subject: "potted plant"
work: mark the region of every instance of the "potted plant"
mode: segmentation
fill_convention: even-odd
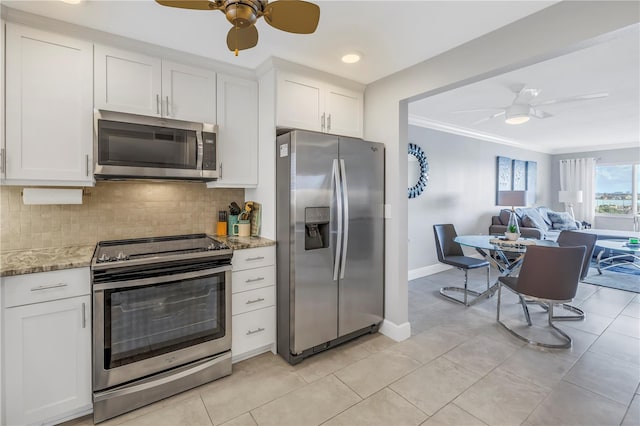
[[[516,241],[520,236],[519,230],[517,224],[511,224],[507,226],[507,230],[505,233],[505,237],[509,240]]]

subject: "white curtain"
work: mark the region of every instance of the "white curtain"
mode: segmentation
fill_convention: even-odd
[[[565,191],[582,191],[583,201],[574,205],[575,219],[579,221],[585,221],[593,225],[595,214],[595,176],[596,158],[581,158],[577,159],[560,160],[560,190]]]

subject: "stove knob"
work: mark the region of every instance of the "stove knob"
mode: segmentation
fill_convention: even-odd
[[[116,260],[120,261],[125,260],[127,259],[127,255],[126,257],[123,252],[119,252],[117,256],[116,255]]]
[[[211,243],[207,248],[208,251],[212,250],[216,250],[215,244],[213,243]]]
[[[110,257],[105,253],[103,253],[98,259],[99,262],[106,262],[110,260]]]

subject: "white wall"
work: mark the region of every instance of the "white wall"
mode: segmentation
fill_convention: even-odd
[[[407,339],[410,335],[407,298],[408,244],[406,179],[407,173],[407,102],[469,83],[573,51],[592,43],[594,39],[638,22],[640,15],[640,5],[636,2],[615,2],[611,1],[575,2],[561,2],[532,15],[421,63],[373,83],[367,87],[365,94],[365,139],[384,142],[386,146],[386,201],[394,215],[386,221],[385,298],[385,321],[383,331],[397,340]]]
[[[503,156],[520,160],[537,162],[536,206],[549,204],[552,198],[550,192],[550,174],[551,155],[522,149],[514,147],[410,125],[408,129],[408,141],[420,146],[426,154],[430,165],[430,178],[427,187],[421,196],[408,200],[408,265],[409,273],[412,278],[439,271],[432,226],[437,223],[453,223],[458,234],[486,234],[491,223],[491,216],[496,215],[502,207],[496,206],[496,156]],[[474,250],[469,250],[469,255],[475,254]]]

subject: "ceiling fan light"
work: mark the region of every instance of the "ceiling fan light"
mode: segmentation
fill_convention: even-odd
[[[525,123],[530,120],[530,105],[525,105],[515,104],[507,108],[505,115],[505,123],[512,125],[517,125]]]
[[[530,117],[526,115],[524,116],[518,116],[510,117],[505,120],[505,123],[512,125],[517,125],[525,123],[529,121]]]
[[[343,63],[351,64],[359,62],[362,56],[358,53],[352,52],[354,53],[350,53],[343,55],[341,59]]]

